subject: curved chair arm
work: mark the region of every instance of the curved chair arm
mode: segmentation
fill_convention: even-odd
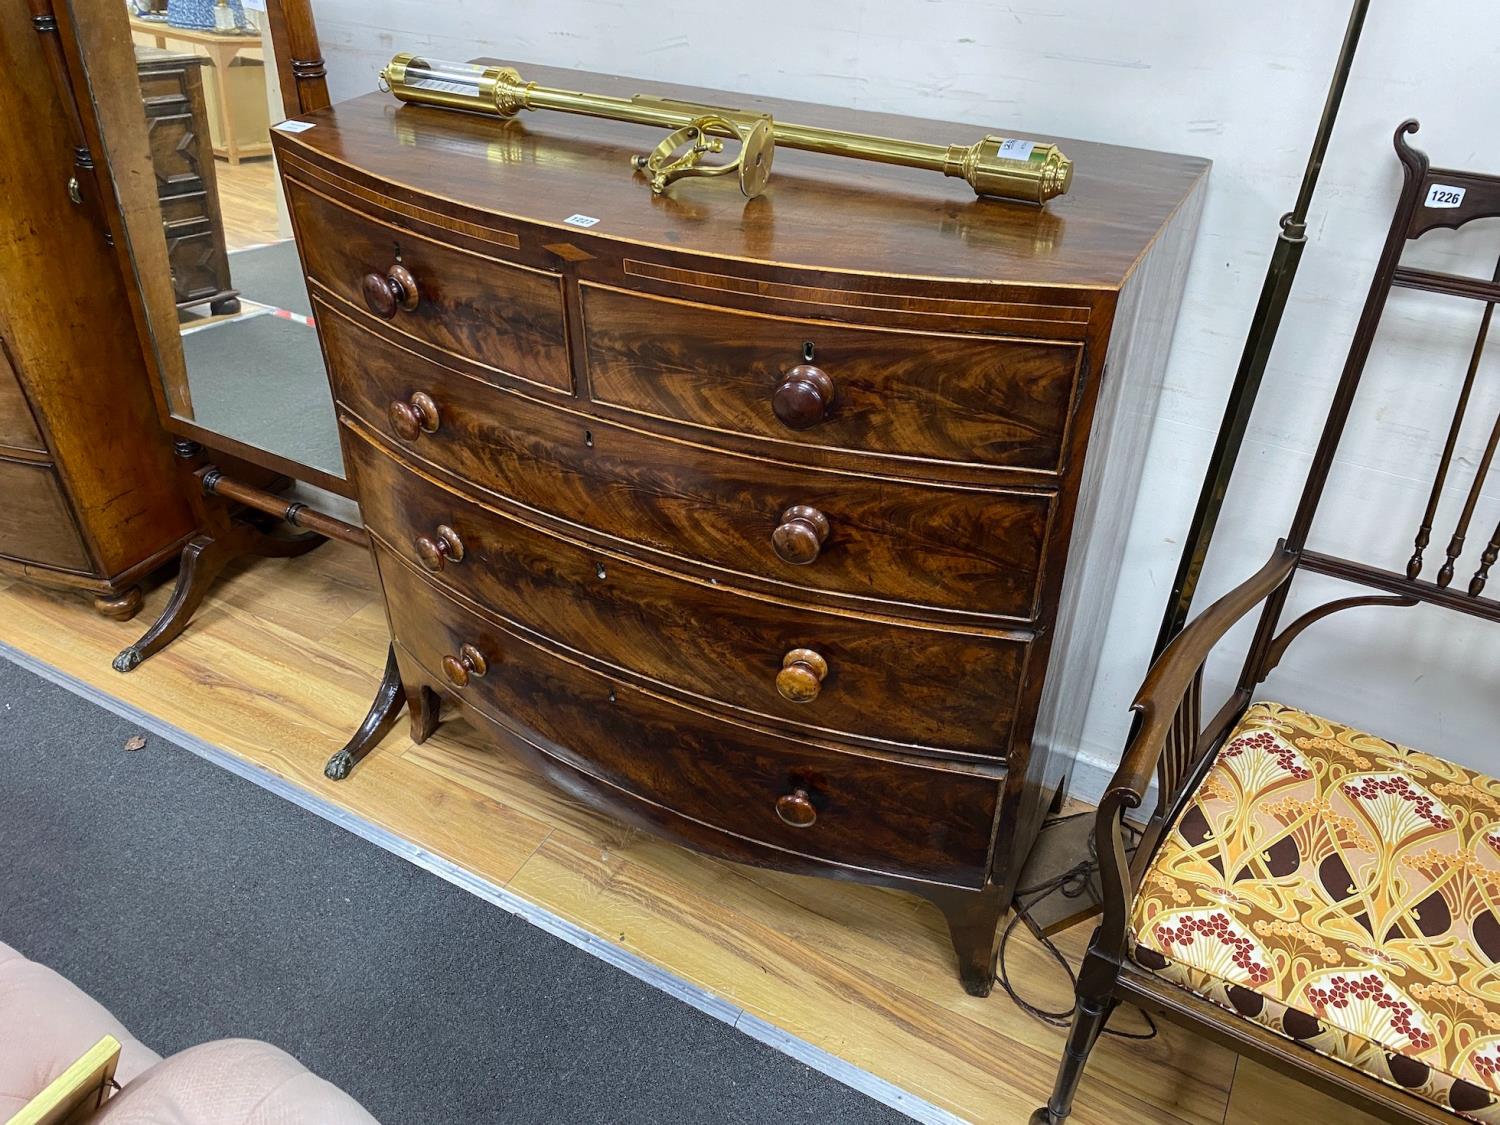
[[[1160,782],[1157,811],[1172,809],[1214,741],[1203,737],[1198,705],[1203,666],[1215,646],[1235,624],[1290,579],[1298,556],[1280,544],[1275,554],[1256,574],[1215,602],[1179,634],[1151,668],[1131,708],[1139,718],[1134,733],[1098,810],[1095,832],[1104,900],[1104,916],[1094,942],[1100,952],[1122,957],[1133,887],[1129,860],[1123,833],[1125,812],[1141,807],[1153,780]],[[1142,847],[1153,846],[1148,837]]]

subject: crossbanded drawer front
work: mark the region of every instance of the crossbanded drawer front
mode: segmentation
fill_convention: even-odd
[[[436,365],[364,331],[319,301],[316,310],[338,401],[372,432],[437,469],[490,494],[616,540],[625,549],[646,548],[672,557],[664,562],[702,564],[728,580],[758,583],[791,596],[814,594],[874,610],[913,607],[1022,622],[1032,619],[1039,605],[1044,548],[1056,500],[1052,490],[988,489],[855,475],[748,457],[653,435],[539,403]],[[424,416],[429,402],[437,417]]]
[[[55,470],[49,465],[0,458],[0,495],[5,499],[0,505],[0,555],[65,570],[82,571],[90,569],[90,560]]]
[[[439,582],[494,612],[571,650],[663,686],[776,724],[799,727],[813,734],[908,749],[994,757],[1005,754],[1025,665],[1030,634],[936,627],[861,616],[756,595],[677,574],[548,533],[534,525],[481,506],[411,471],[360,439],[348,443],[367,528],[412,566],[425,568]]]
[[[376,552],[397,644],[407,650],[437,685],[566,762],[663,807],[744,838],[814,858],[910,877],[927,877],[977,888],[983,881],[1002,782],[998,775],[952,766],[897,761],[779,737],[751,725],[724,721],[590,670],[447,598],[399,559]]]
[[[447,245],[337,204],[289,178],[287,194],[305,267],[312,281],[361,310],[388,321],[396,329],[453,354],[556,392],[571,393],[573,384],[568,356],[561,280],[560,276]]]
[[[594,401],[637,414],[774,442],[912,459],[1058,472],[1062,464],[1083,352],[1080,345],[853,327],[746,313],[584,284],[581,288],[587,365]]]

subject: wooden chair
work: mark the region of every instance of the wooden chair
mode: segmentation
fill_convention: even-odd
[[[1259,572],[1215,603],[1181,633],[1152,668],[1134,703],[1137,727],[1097,813],[1096,840],[1104,892],[1104,913],[1079,973],[1076,1011],[1050,1103],[1032,1116],[1032,1125],[1058,1125],[1068,1117],[1087,1057],[1114,1008],[1123,1000],[1167,1018],[1387,1121],[1500,1120],[1500,783],[1435,758],[1277,704],[1251,703],[1252,693],[1305,628],[1345,608],[1428,604],[1500,621],[1500,602],[1482,595],[1500,549],[1500,526],[1490,538],[1464,591],[1451,584],[1500,435],[1498,419],[1434,581],[1423,577],[1434,518],[1451,466],[1500,290],[1500,265],[1492,282],[1401,266],[1405,245],[1434,229],[1500,215],[1500,177],[1436,168],[1405,139],[1419,127],[1407,120],[1394,135],[1406,181],[1291,530]],[[1481,324],[1412,556],[1403,574],[1308,549],[1306,541],[1391,288],[1411,288],[1483,302]],[[1233,695],[1204,726],[1201,710],[1204,661],[1231,627],[1260,606],[1260,622]],[[1292,582],[1302,570],[1367,588],[1279,624]],[[1149,823],[1131,856],[1123,818],[1145,805],[1153,780],[1158,788]]]

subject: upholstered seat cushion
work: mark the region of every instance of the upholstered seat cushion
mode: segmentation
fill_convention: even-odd
[[[143,1045],[100,1004],[50,968],[30,960],[8,946],[0,942],[0,1121],[7,1121],[107,1033],[122,1043],[116,1074],[118,1080],[126,1083],[160,1061],[159,1056]]]
[[[1248,710],[1146,873],[1133,910],[1134,960],[1143,967],[1295,1041],[1476,1121],[1500,1122],[1500,843],[1500,782],[1428,755],[1276,703],[1256,703]]]

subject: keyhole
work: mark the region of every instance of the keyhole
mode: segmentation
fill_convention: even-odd
[[[585,432],[585,443],[587,448],[592,448],[594,444],[593,436],[591,431],[587,430]]]
[[[596,566],[596,578],[603,581],[606,577],[606,569],[603,563],[598,563]]]
[[[804,363],[810,363],[814,361],[815,347],[813,341],[806,341],[803,345],[802,351]]]

